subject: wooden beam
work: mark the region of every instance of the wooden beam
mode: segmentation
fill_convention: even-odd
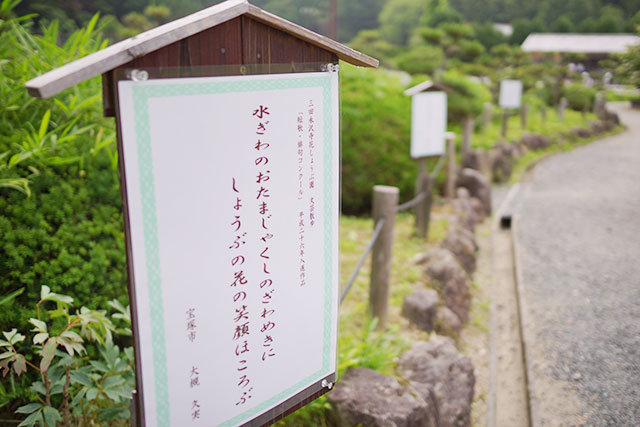
[[[46,98],[83,81],[111,70],[129,62],[134,59],[154,51],[246,13],[249,7],[247,0],[229,0],[188,16],[166,24],[120,42],[28,81],[25,85],[31,95],[35,97]]]
[[[136,59],[240,16],[247,15],[265,24],[334,54],[339,58],[355,65],[373,67],[379,66],[377,60],[277,16],[264,11],[257,7],[249,4],[246,0],[229,0],[201,11],[150,30],[120,42],[28,81],[25,85],[31,96],[46,98],[83,81],[119,67]]]
[[[358,66],[373,67],[378,67],[379,61],[369,56],[348,47],[336,41],[311,31],[303,27],[249,4],[247,15],[257,20],[291,35],[336,54],[338,58],[345,61]]]

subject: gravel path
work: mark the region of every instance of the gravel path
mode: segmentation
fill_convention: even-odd
[[[640,426],[640,112],[618,104],[612,106],[630,130],[578,149],[551,157],[537,166],[523,183],[516,205],[516,241],[521,267],[524,310],[529,321],[524,338],[530,341],[534,407],[539,425]]]

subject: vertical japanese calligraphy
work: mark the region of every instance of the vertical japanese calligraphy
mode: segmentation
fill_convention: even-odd
[[[297,191],[298,209],[297,227],[298,233],[298,272],[299,286],[304,287],[307,283],[308,268],[306,252],[308,228],[314,228],[316,221],[316,187],[315,182],[316,178],[315,171],[316,162],[315,157],[315,140],[316,134],[315,125],[316,121],[315,114],[315,107],[313,99],[305,101],[304,111],[298,113],[297,118],[297,176],[298,187]],[[307,117],[305,122],[304,116],[305,112]],[[304,178],[306,173],[308,177]]]
[[[250,350],[248,340],[250,333],[250,327],[249,310],[246,302],[249,291],[248,281],[243,266],[246,260],[244,249],[247,239],[247,234],[242,227],[242,202],[241,193],[236,182],[236,177],[231,177],[231,183],[232,203],[230,209],[232,220],[230,224],[232,232],[235,236],[231,244],[228,248],[231,252],[228,257],[233,272],[229,286],[234,289],[232,298],[234,306],[232,341],[235,345],[235,350],[237,378],[236,388],[239,396],[234,405],[244,405],[251,397],[252,391],[249,366],[247,362]]]
[[[186,310],[186,330],[187,332],[186,337],[190,346],[196,345],[197,332],[196,308],[191,307]],[[198,368],[196,366],[192,366],[190,372],[188,382],[191,389],[200,385]],[[197,400],[193,400],[193,404],[190,412],[192,421],[200,420],[200,407]],[[193,395],[196,396],[195,392]]]
[[[281,75],[153,80],[142,82],[120,82],[125,157],[136,290],[138,299],[145,420],[148,425],[235,426],[254,420],[262,424],[292,401],[317,391],[322,381],[334,375],[337,334],[337,233],[338,201],[337,77],[334,72]]]
[[[260,330],[262,337],[262,353],[261,358],[263,362],[272,357],[276,356],[275,345],[272,330],[277,326],[273,318],[276,311],[273,298],[276,288],[271,278],[270,253],[270,242],[275,236],[270,231],[271,219],[272,215],[269,208],[271,194],[269,194],[271,187],[269,180],[271,171],[267,169],[270,152],[269,148],[271,144],[267,143],[261,143],[260,138],[271,141],[270,135],[265,135],[270,122],[267,117],[271,115],[267,106],[259,105],[253,112],[253,116],[257,122],[256,127],[256,137],[258,141],[255,148],[258,152],[254,162],[256,170],[257,198],[259,204],[258,213],[260,217],[260,225],[262,229],[262,234],[258,245],[261,250],[259,256],[263,267],[260,279],[261,306],[259,310],[262,326]]]

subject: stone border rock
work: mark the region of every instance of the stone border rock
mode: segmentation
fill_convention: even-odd
[[[368,369],[350,369],[327,397],[333,409],[334,420],[338,426],[418,426],[439,427],[448,426],[465,427],[470,425],[475,380],[474,369],[470,359],[458,351],[452,338],[432,333],[428,341],[415,342],[409,350],[400,356],[397,371],[402,380],[380,374]],[[415,261],[423,266],[425,274],[433,289],[419,288],[404,299],[402,313],[413,324],[423,330],[457,337],[464,323],[468,321],[471,298],[471,276],[475,270],[477,246],[474,233],[475,226],[491,213],[490,182],[477,171],[467,168],[460,172],[456,197],[452,203],[453,211],[447,236],[438,246],[417,257]]]
[[[527,133],[520,140],[509,143],[501,142],[496,143],[488,152],[483,150],[470,150],[463,159],[463,167],[475,170],[481,173],[490,180],[494,182],[505,182],[509,180],[514,166],[518,158],[524,155],[528,151],[534,151],[546,149],[552,144],[549,138],[533,133]],[[617,114],[606,109],[606,107],[598,114],[599,120],[590,123],[588,127],[575,127],[560,137],[574,140],[582,138],[589,138],[611,130],[620,125],[620,121]]]

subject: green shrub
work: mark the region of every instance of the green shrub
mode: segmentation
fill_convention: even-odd
[[[481,43],[476,40],[460,40],[459,45],[461,59],[468,61],[473,61],[485,52],[485,48]]]
[[[411,49],[407,52],[396,57],[397,66],[402,70],[411,74],[422,73],[431,74],[441,66],[444,59],[444,54],[441,48],[428,46],[418,46]]]
[[[113,121],[102,117],[100,78],[84,82],[50,99],[35,99],[29,96],[24,86],[27,80],[104,47],[106,43],[101,40],[95,16],[85,29],[75,32],[60,46],[56,44],[59,37],[57,22],[43,28],[41,36],[32,36],[28,21],[8,23],[0,33],[0,135],[0,273],[4,280],[0,288],[1,296],[23,287],[27,290],[15,299],[14,310],[0,310],[0,329],[10,324],[20,328],[33,315],[27,303],[35,298],[42,285],[54,286],[60,292],[73,294],[82,305],[102,305],[112,298],[119,297],[126,301],[126,275],[121,208],[116,168],[117,164]]]
[[[0,372],[11,384],[10,390],[0,389],[0,403],[16,406],[18,402],[15,384],[17,380],[24,381],[31,376],[30,396],[23,400],[32,402],[15,409],[15,413],[25,417],[19,426],[54,426],[64,419],[64,425],[124,424],[124,420],[130,418],[129,401],[132,391],[135,387],[133,363],[133,347],[126,347],[122,353],[119,346],[114,344],[113,337],[118,334],[131,335],[129,309],[116,301],[110,301],[108,305],[117,312],[109,317],[106,310],[94,310],[84,307],[73,311],[73,297],[53,292],[46,286],[42,286],[38,296],[32,303],[37,315],[28,320],[30,333],[23,335],[15,328],[1,330],[0,341]],[[89,344],[98,349],[94,357],[87,352]],[[114,322],[120,323],[124,327],[118,328]]]
[[[455,71],[449,71],[442,76],[442,84],[450,90],[447,96],[448,118],[449,122],[457,122],[468,116],[476,116],[482,112],[484,107],[484,103],[491,101],[491,94],[488,88],[481,83],[473,81],[467,76],[461,74]]]
[[[381,65],[393,67],[394,63],[391,58],[398,54],[401,49],[398,47],[381,38],[380,32],[377,30],[361,30],[348,45],[356,50],[378,59]]]
[[[579,111],[586,109],[590,109],[594,101],[597,92],[596,89],[585,86],[579,83],[573,83],[563,87],[562,92],[563,96],[567,99],[569,108]]]
[[[417,168],[409,155],[411,99],[403,94],[403,87],[398,76],[382,70],[377,70],[357,68],[343,63],[341,69],[342,135],[342,208],[344,213],[364,213],[370,211],[373,186],[379,184],[399,186],[403,201],[411,197]]]

